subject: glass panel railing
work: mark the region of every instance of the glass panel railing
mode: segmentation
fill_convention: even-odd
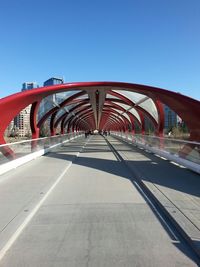
[[[143,135],[135,134],[133,135],[129,133],[123,133],[111,132],[115,135],[132,143],[136,145],[145,147],[150,149],[151,148],[166,152],[172,155],[174,155],[180,158],[188,160],[195,163],[200,164],[200,143],[198,142],[189,141],[176,139],[168,138],[164,138],[155,136]]]
[[[6,144],[0,145],[0,165],[10,161],[12,159],[17,159],[32,153],[43,149],[47,149],[55,145],[63,143],[71,139],[82,135],[82,132],[73,132],[75,133],[71,133],[62,135],[58,135],[50,137],[46,137],[37,139],[28,140],[17,142]]]

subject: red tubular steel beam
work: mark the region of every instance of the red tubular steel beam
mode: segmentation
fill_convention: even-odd
[[[50,116],[61,108],[65,107],[64,106],[72,104],[75,99],[87,93],[83,91],[78,93],[77,93],[71,96],[65,100],[59,105],[61,107],[55,107],[50,110],[42,117],[38,123],[38,128],[42,127],[41,126]]]
[[[111,130],[109,129],[114,130],[116,130],[121,132],[121,131],[125,132],[125,129],[124,128],[119,121],[115,121],[114,118],[110,117],[108,121],[108,126],[105,127],[105,130]]]
[[[83,94],[98,90],[99,92],[104,89],[104,92],[110,93],[110,90],[124,90],[132,92],[140,93],[146,95],[155,101],[156,100],[160,101],[168,106],[178,114],[186,124],[190,132],[190,140],[200,141],[200,102],[196,100],[178,93],[159,88],[148,86],[143,85],[126,83],[114,82],[85,82],[81,83],[72,83],[56,85],[45,87],[38,88],[22,92],[0,99],[0,112],[1,116],[0,129],[0,145],[5,143],[4,137],[4,133],[7,127],[13,118],[22,110],[29,105],[40,101],[49,95],[62,92],[71,91],[77,91],[81,90],[82,95]],[[37,136],[37,128],[39,125],[37,127],[33,126],[32,128],[35,133],[33,131],[33,135]],[[12,152],[8,151],[6,152],[4,148],[3,154],[8,155],[8,153],[12,159]],[[161,124],[164,122],[161,122],[159,132],[162,129]],[[34,121],[34,116],[30,118]]]
[[[39,138],[39,128],[37,126],[37,116],[39,108],[41,101],[42,100],[35,102],[34,102],[31,107],[30,116],[30,124],[32,135],[32,139],[36,139]],[[36,149],[37,147],[37,141],[35,140],[33,141],[32,141],[31,145],[31,149],[32,151]]]
[[[114,124],[114,128],[118,128],[120,130],[121,129],[123,125],[122,126],[121,121],[116,120],[116,117],[110,116],[108,116],[107,121],[105,125],[105,129],[107,129],[111,127],[108,125],[113,124]]]
[[[138,113],[138,115],[140,111],[141,112],[140,114],[142,113],[146,115],[152,122],[155,128],[159,127],[158,126],[158,124],[154,117],[144,109],[138,106],[134,107],[133,107]],[[107,100],[109,101],[117,103],[121,103],[123,104],[130,105],[128,104],[121,99],[110,98],[106,98],[106,102]],[[131,105],[130,107],[132,107]]]
[[[78,105],[69,110],[68,114],[67,112],[65,113],[60,117],[58,119],[55,123],[55,126],[53,127],[57,128],[58,125],[61,120],[61,129],[64,129],[64,124],[65,120],[67,122],[66,120],[68,115],[72,112],[77,111],[77,112],[79,111],[81,107],[85,105],[85,103],[82,103]],[[74,116],[72,116],[68,118],[68,120],[73,117]],[[89,108],[92,106],[86,106]],[[84,109],[86,108],[85,106]]]
[[[65,114],[67,115],[63,117],[61,122],[61,126],[63,129],[67,126],[65,125],[75,117],[73,116],[72,116],[68,118],[67,119],[68,114]],[[92,108],[89,106],[86,108],[85,107],[82,109],[78,110],[78,112],[74,115],[78,115],[82,112],[86,110],[87,110],[87,108]]]
[[[50,132],[51,136],[54,136],[56,134],[56,130],[54,126],[54,122],[56,118],[56,112],[51,115],[50,126]]]
[[[115,114],[122,118],[123,122],[124,120],[124,124],[127,128],[130,123],[131,125],[131,122],[122,114],[121,114],[115,110],[111,108],[105,109],[107,108],[103,108],[103,112],[107,112],[105,111],[112,113],[114,115]]]
[[[57,121],[55,123],[55,127],[57,127],[59,122],[61,121],[62,124],[66,119],[68,115],[70,115],[71,112],[75,110],[75,108],[77,108],[77,112],[81,110],[81,108],[80,110],[81,104],[78,108],[76,105],[76,107],[69,110],[70,111],[65,113],[60,117],[59,117]],[[68,120],[74,116],[71,115],[68,119]],[[91,104],[90,106],[87,106],[87,108],[91,108]],[[83,111],[85,108],[84,106],[84,108]]]
[[[109,111],[112,113],[114,113],[118,115],[118,116],[122,117],[122,118],[124,122],[124,124],[128,130],[128,125],[132,125],[134,122],[134,120],[130,119],[130,121],[123,115],[118,112],[117,112],[114,110],[114,112],[112,112],[113,110],[114,109],[105,109],[104,107],[103,111]],[[104,116],[102,116],[102,119],[105,126],[106,120],[107,120],[109,119]],[[106,108],[106,105],[105,106]]]
[[[126,90],[143,94],[148,96],[152,98],[156,97],[160,101],[168,106],[178,114],[184,121],[187,125],[190,131],[191,135],[191,139],[196,140],[196,141],[200,140],[200,111],[199,107],[200,105],[199,101],[195,100],[183,95],[163,89],[158,88],[154,87],[135,84],[122,83],[118,82],[87,82],[83,83],[76,83],[64,84],[33,89],[9,96],[0,100],[0,114],[4,114],[1,117],[0,134],[1,138],[0,139],[1,142],[5,142],[3,136],[4,132],[6,128],[10,122],[22,109],[31,104],[37,101],[42,97],[43,98],[51,94],[61,92],[75,90],[87,89],[87,91],[94,90],[95,87],[101,90],[101,87],[108,91],[112,88],[112,89],[117,90]],[[11,111],[9,114],[4,112],[4,111],[8,109]],[[191,121],[191,117],[193,118]]]
[[[125,125],[124,127],[124,122],[119,118],[118,118],[111,113],[105,112],[107,113],[103,113],[103,118],[104,116],[105,122],[103,128],[104,129],[107,124],[107,122],[111,119],[120,126],[120,130],[122,127],[124,130]]]
[[[125,132],[126,127],[125,129],[125,123],[123,119],[119,117],[116,117],[115,114],[111,113],[113,112],[106,111],[101,112],[103,113],[103,114],[108,116],[108,118],[111,117],[115,120],[118,121],[120,121],[122,127]]]
[[[81,113],[81,118],[80,116],[78,117],[73,117],[73,118],[70,122],[71,125],[74,121],[80,120],[84,120],[86,118],[84,117],[88,117],[86,116],[91,114],[92,116],[93,114],[93,110],[91,109],[92,110],[88,110],[86,111]]]
[[[111,103],[110,105],[104,104],[105,107],[111,107],[122,111],[128,115],[131,121],[132,126],[134,126],[134,121],[136,120],[140,127],[142,128],[141,122],[139,121],[137,117],[136,117],[131,113],[119,105],[118,105],[115,103],[113,103],[109,101],[105,101],[105,103]]]
[[[70,129],[71,125],[76,118],[76,116],[73,116],[75,117],[71,117],[68,121],[65,122],[64,127],[65,129],[67,122],[68,124],[68,131]],[[93,113],[93,110],[88,110],[83,112],[83,110],[81,110],[81,118],[83,119],[85,114],[92,113]],[[80,112],[75,113],[77,114]]]
[[[82,122],[83,124],[83,119],[86,123],[87,122],[88,125],[92,125],[90,127],[90,129],[94,129],[95,128],[95,124],[93,114],[88,114],[90,115],[86,115],[82,118],[76,118],[76,121],[75,122],[78,127]],[[87,130],[87,128],[84,129]]]
[[[160,137],[163,137],[164,125],[165,120],[164,111],[163,105],[159,100],[155,99],[154,102],[156,106],[158,114],[158,125],[156,134]]]
[[[125,96],[117,92],[110,91],[109,94],[113,95],[113,96],[117,97],[121,100],[122,100],[124,104],[129,105],[137,111],[139,115],[141,114],[145,114],[153,123],[156,129],[158,128],[158,124],[157,122],[151,114],[141,107],[136,105],[135,107],[135,103],[131,100],[129,99]],[[119,101],[116,99],[111,100],[117,102]],[[145,116],[142,115],[141,121],[143,121],[143,117]],[[144,125],[142,126],[143,130],[145,128]],[[159,112],[158,113],[159,115]]]
[[[80,101],[77,105],[70,109],[69,112],[67,112],[61,115],[56,121],[54,127],[55,125],[55,129],[56,128],[61,120],[69,114],[69,113],[74,111],[80,107],[89,103],[89,99],[85,99],[85,100]]]
[[[105,129],[108,130],[120,131],[121,130],[120,126],[121,127],[120,123],[115,121],[110,118],[109,118],[106,124]]]
[[[76,115],[71,117],[66,121],[65,120],[65,124],[69,121],[68,120],[69,120],[73,119],[71,120],[75,119],[75,116],[78,116],[82,116],[89,111],[92,111],[91,107],[87,107],[89,108],[84,108],[78,111],[76,114],[74,114]],[[63,126],[65,127],[65,125]]]
[[[91,115],[89,115],[85,116],[84,121],[82,120],[84,119],[79,119],[79,121],[77,117],[76,124],[78,128],[79,126],[80,125],[84,123],[85,123],[85,126],[87,122],[87,125],[90,125],[91,121],[93,117],[92,113]],[[89,119],[89,123],[88,121]],[[85,129],[87,129],[86,127]]]

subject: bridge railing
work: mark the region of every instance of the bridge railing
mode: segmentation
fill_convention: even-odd
[[[83,133],[80,132],[73,132],[75,133],[71,133],[62,135],[58,135],[54,136],[35,139],[27,140],[0,145],[0,165],[6,163],[10,161],[9,157],[5,156],[7,150],[7,153],[12,153],[13,157],[13,159],[18,159],[20,158],[36,152],[42,151],[42,155],[43,154],[49,149],[66,142],[71,139],[79,136]]]
[[[113,132],[114,135],[119,137],[141,148],[149,150],[162,156],[170,160],[172,160],[179,163],[179,164],[183,164],[183,166],[188,162],[194,163],[194,166],[199,165],[199,169],[200,167],[200,143],[191,141],[168,138],[154,136],[146,135],[133,134],[129,133],[125,133]]]

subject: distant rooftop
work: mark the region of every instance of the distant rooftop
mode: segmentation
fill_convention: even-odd
[[[24,82],[22,85],[22,91],[29,90],[35,88],[39,87],[38,86],[37,82]]]
[[[56,77],[52,77],[50,78],[44,82],[44,86],[47,86],[59,84],[63,84],[64,83],[64,79],[62,78]]]

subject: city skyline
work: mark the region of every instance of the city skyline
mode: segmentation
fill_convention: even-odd
[[[149,85],[177,92],[199,100],[200,96],[199,90],[200,80],[199,74],[200,66],[200,37],[198,33],[200,25],[200,2],[196,0],[189,2],[185,0],[181,1],[160,1],[156,0],[150,1],[144,0],[139,2],[130,0],[122,1],[111,0],[107,1],[94,1],[88,0],[84,1],[67,1],[59,0],[56,5],[54,0],[19,1],[10,0],[0,3],[1,16],[0,23],[2,27],[0,47],[0,98],[20,91],[23,81],[36,81],[41,87],[46,78],[54,76],[63,77],[66,82],[97,81],[117,81]]]

